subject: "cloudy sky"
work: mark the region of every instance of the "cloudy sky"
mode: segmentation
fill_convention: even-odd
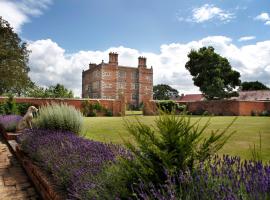
[[[9,21],[21,38],[29,43],[28,47],[32,52],[30,56],[30,75],[33,81],[42,86],[47,86],[60,83],[73,90],[78,97],[81,93],[81,74],[83,69],[87,69],[88,63],[93,62],[100,63],[102,59],[108,62],[108,52],[113,51],[119,52],[119,64],[137,66],[137,56],[146,56],[148,67],[153,66],[154,72],[154,84],[163,83],[169,84],[183,93],[199,93],[198,87],[194,87],[189,73],[184,67],[187,60],[187,54],[192,49],[197,49],[203,46],[213,46],[219,54],[228,58],[234,69],[240,71],[242,81],[254,81],[259,80],[270,87],[270,0],[215,0],[209,1],[199,0],[72,0],[0,0],[0,16]]]

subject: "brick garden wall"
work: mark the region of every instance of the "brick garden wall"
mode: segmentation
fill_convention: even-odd
[[[125,111],[125,99],[116,100],[104,99],[71,99],[51,98],[24,98],[16,97],[14,98],[17,103],[28,103],[39,106],[48,104],[49,103],[66,103],[66,104],[74,106],[76,108],[81,110],[81,103],[86,100],[90,102],[91,103],[95,103],[99,102],[101,105],[109,110],[111,110],[113,114],[113,116],[119,116],[124,115]],[[4,102],[7,98],[8,97],[0,97],[0,102]]]
[[[212,114],[218,115],[233,116],[250,116],[252,111],[259,113],[266,110],[270,111],[270,101],[232,101],[220,100],[218,101],[207,101],[185,102],[178,102],[179,104],[183,104],[187,105],[187,111],[192,112],[190,113],[195,113],[199,111],[207,111]],[[144,114],[147,115],[152,115],[157,114],[156,104],[155,101],[148,101],[150,102],[145,102],[144,107]]]

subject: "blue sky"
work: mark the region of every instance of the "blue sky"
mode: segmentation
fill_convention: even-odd
[[[119,52],[119,63],[136,66],[137,56],[142,55],[148,57],[148,64],[154,66],[154,83],[167,83],[178,89],[182,93],[189,93],[198,92],[198,88],[194,87],[191,78],[183,66],[187,60],[186,55],[192,48],[197,49],[203,46],[213,45],[217,52],[228,58],[234,68],[241,72],[243,81],[259,80],[270,86],[270,0],[214,0],[210,1],[190,0],[64,0],[0,0],[0,16],[8,20],[23,39],[27,41],[32,52],[30,56],[31,78],[40,85],[47,86],[59,82],[74,90],[76,95],[80,95],[81,81],[81,70],[87,68],[88,62],[99,62],[103,59],[107,60],[108,52],[112,50]]]
[[[241,37],[248,35],[256,36],[256,41],[269,39],[270,33],[270,28],[265,27],[261,22],[253,19],[262,12],[266,12],[270,13],[270,4],[269,0],[256,0],[252,1],[246,0],[221,0],[209,1],[187,0],[119,0],[59,0],[52,3],[42,16],[34,18],[31,23],[26,23],[23,27],[21,36],[28,39],[35,40],[42,38],[53,38],[58,44],[69,52],[75,52],[79,50],[104,50],[112,46],[125,46],[143,51],[159,51],[159,46],[164,43],[183,42],[187,42],[193,40],[197,40],[210,35],[225,35],[237,41]],[[214,19],[202,23],[179,21],[180,17],[187,18],[192,16],[192,9],[200,7],[206,4],[219,8],[233,15],[230,23]]]

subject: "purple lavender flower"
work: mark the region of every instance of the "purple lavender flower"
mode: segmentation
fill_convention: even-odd
[[[1,115],[0,118],[0,124],[4,127],[5,131],[9,132],[13,132],[16,131],[16,127],[18,123],[22,118],[21,116],[17,115]]]
[[[125,152],[119,145],[106,144],[82,138],[75,135],[74,133],[65,131],[45,130],[34,129],[32,130],[28,130],[18,137],[18,141],[21,145],[23,150],[35,161],[42,167],[52,175],[58,186],[66,190],[69,195],[69,199],[84,199],[85,193],[95,187],[93,179],[102,169],[105,163],[106,164],[115,162],[117,156],[124,156]]]

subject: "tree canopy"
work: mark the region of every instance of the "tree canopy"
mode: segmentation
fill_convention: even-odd
[[[13,30],[9,23],[0,17],[0,77],[1,75],[0,82],[0,95],[4,93],[11,93],[21,96],[22,90],[29,86],[30,82],[31,82],[28,73],[31,70],[28,66],[28,60],[29,52],[26,47],[26,43],[21,41],[19,37]]]
[[[228,60],[216,53],[215,54],[214,48],[210,46],[211,47],[203,47],[198,50],[199,51],[193,50],[188,54],[189,61],[184,65],[193,77],[194,85],[198,86],[203,94],[207,99],[221,99],[230,97],[234,96],[238,96],[238,93],[234,89],[241,84],[240,77],[240,73],[232,69],[232,68]]]
[[[64,85],[58,83],[58,84],[47,87],[49,88],[45,88],[38,86],[37,86],[34,84],[29,88],[25,95],[26,96],[30,97],[45,98],[73,98],[74,96],[72,90],[68,90]]]
[[[241,90],[243,91],[258,90],[269,90],[269,88],[267,86],[262,83],[258,81],[252,81],[254,82],[250,81],[252,82],[242,82],[241,86]]]
[[[178,97],[178,91],[170,86],[165,84],[158,84],[153,87],[153,98],[157,100],[168,100],[174,97]]]

